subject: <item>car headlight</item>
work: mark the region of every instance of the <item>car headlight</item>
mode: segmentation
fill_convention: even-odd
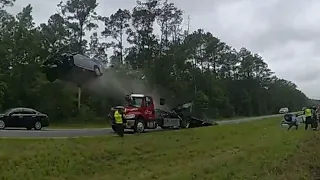
[[[135,115],[133,114],[127,114],[129,115],[124,115],[124,118],[127,119],[134,119],[135,117]]]

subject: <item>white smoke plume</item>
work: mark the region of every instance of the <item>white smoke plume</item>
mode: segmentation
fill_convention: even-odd
[[[130,71],[122,69],[116,69],[110,68],[106,70],[102,76],[94,78],[90,78],[85,84],[83,88],[89,91],[98,95],[105,96],[113,97],[114,98],[119,97],[119,100],[124,100],[124,96],[133,93],[144,94],[153,97],[156,108],[164,110],[168,110],[170,109],[167,105],[161,106],[159,101],[161,97],[166,99],[171,97],[166,94],[160,92],[166,92],[159,87],[152,87],[148,85],[146,81],[140,78],[136,77],[141,75],[141,73],[130,73]]]

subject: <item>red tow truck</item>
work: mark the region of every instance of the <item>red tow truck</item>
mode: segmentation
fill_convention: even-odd
[[[132,129],[135,131],[133,132],[142,133],[147,129],[155,129],[159,127],[163,129],[174,128],[189,128],[205,126],[216,125],[218,124],[210,120],[199,119],[185,114],[184,110],[188,109],[192,103],[187,103],[177,107],[171,110],[170,112],[158,109],[155,108],[155,104],[152,96],[148,96],[143,94],[131,94],[126,96],[126,106],[117,106],[112,109],[111,114],[116,110],[121,109],[124,111],[124,119],[127,121],[124,124],[125,129]],[[160,98],[160,106],[163,106],[165,103],[165,99]],[[112,129],[115,130],[114,122],[111,120]]]

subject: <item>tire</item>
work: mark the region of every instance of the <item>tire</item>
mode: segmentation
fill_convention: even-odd
[[[2,120],[0,120],[0,129],[5,129],[6,125],[4,121]]]
[[[97,76],[97,77],[102,75],[100,69],[96,66],[94,66],[94,75]]]
[[[34,125],[34,129],[37,130],[41,130],[42,128],[42,123],[40,121],[36,121]]]
[[[134,132],[137,133],[144,133],[145,131],[145,125],[143,121],[144,120],[139,119],[137,120],[136,121],[134,127]]]

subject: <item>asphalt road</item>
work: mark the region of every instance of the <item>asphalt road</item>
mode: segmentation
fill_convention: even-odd
[[[44,129],[40,131],[29,130],[19,129],[10,129],[0,130],[0,137],[3,138],[71,138],[78,137],[93,136],[112,135],[113,133],[112,129],[110,128],[97,128],[93,129]],[[256,117],[228,120],[218,121],[219,124],[227,124],[238,123],[256,120],[261,120],[265,118],[277,117],[283,116],[278,114],[276,115],[272,115]],[[160,127],[159,129],[153,130],[149,130],[146,132],[155,131],[161,131]],[[128,133],[130,133],[130,130],[128,130]]]

